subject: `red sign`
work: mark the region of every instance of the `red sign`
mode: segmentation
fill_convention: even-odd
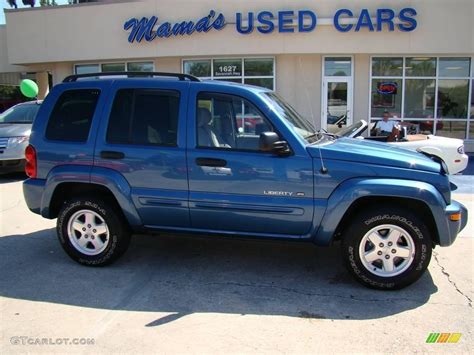
[[[377,85],[377,91],[379,94],[386,95],[397,95],[398,85],[396,82],[378,82]]]

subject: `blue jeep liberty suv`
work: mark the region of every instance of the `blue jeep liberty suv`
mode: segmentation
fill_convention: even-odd
[[[57,218],[57,234],[62,247],[71,258],[84,265],[99,266],[109,264],[126,252],[133,232],[178,232],[307,241],[323,246],[340,241],[345,264],[354,277],[365,286],[381,289],[399,289],[416,281],[427,268],[434,246],[450,246],[467,222],[467,208],[451,199],[451,188],[445,164],[422,154],[375,142],[340,137],[319,131],[274,92],[262,88],[215,81],[202,81],[190,75],[165,73],[97,73],[70,76],[54,88],[44,101],[35,120],[26,154],[28,179],[24,182],[24,196],[30,210],[49,219]]]

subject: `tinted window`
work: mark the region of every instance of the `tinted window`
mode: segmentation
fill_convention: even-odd
[[[85,142],[87,139],[95,110],[99,96],[99,90],[95,89],[81,89],[66,91],[60,96],[54,108],[50,117],[46,132],[46,138],[50,140],[69,141]]]
[[[123,89],[118,91],[115,97],[109,121],[107,133],[107,142],[118,144],[127,144],[156,145],[177,146],[177,130],[179,110],[179,93],[174,91],[162,90]]]
[[[11,108],[5,112],[0,115],[0,123],[32,123],[40,106],[39,104],[26,104],[24,105],[18,105]]]

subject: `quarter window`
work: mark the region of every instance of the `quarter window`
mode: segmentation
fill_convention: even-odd
[[[57,101],[55,106],[51,114],[46,131],[46,138],[50,140],[83,142],[87,141],[92,121],[99,96],[99,90],[95,89],[80,89],[78,90],[70,90],[63,92]]]
[[[177,131],[179,112],[179,93],[171,90],[122,89],[118,91],[115,97],[109,120],[106,142],[117,144],[158,145],[165,146],[177,146]]]

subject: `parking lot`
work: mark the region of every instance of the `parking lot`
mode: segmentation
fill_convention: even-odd
[[[10,175],[0,179],[0,353],[33,352],[101,352],[236,353],[383,352],[400,353],[417,351],[456,352],[471,352],[473,348],[473,218],[452,247],[435,249],[428,272],[415,284],[401,291],[385,292],[369,290],[354,282],[342,266],[338,247],[320,248],[307,244],[178,236],[135,236],[130,249],[125,256],[112,266],[104,268],[89,268],[78,265],[69,259],[56,240],[55,221],[46,220],[28,211],[22,197],[22,175]],[[465,204],[474,216],[474,171],[472,164],[465,175],[452,178],[459,187],[453,197]],[[458,344],[427,344],[426,339],[431,332],[444,333],[463,333]]]

